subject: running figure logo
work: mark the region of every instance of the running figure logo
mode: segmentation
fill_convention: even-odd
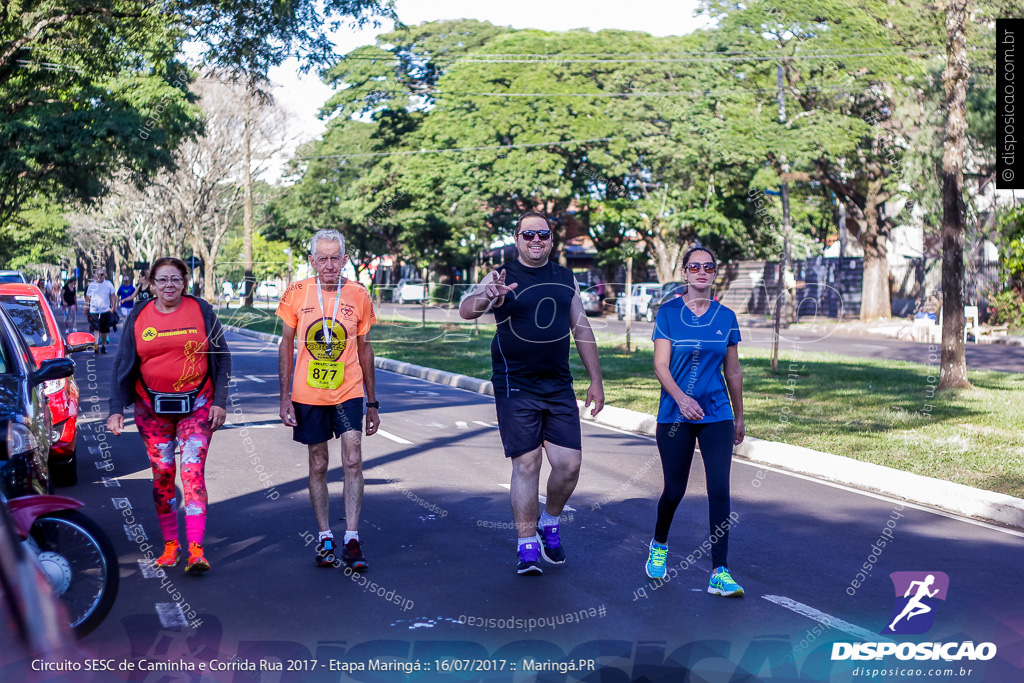
[[[949,582],[948,574],[932,570],[931,572],[894,572],[889,574],[894,586],[896,598],[891,623],[880,633],[911,634],[923,634],[931,628],[935,617],[932,606],[925,600],[945,600]]]

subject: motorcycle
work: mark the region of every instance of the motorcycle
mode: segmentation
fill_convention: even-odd
[[[6,500],[19,536],[37,561],[70,616],[70,625],[75,636],[81,638],[93,630],[109,612],[115,599],[119,583],[118,557],[111,542],[99,525],[77,510],[84,503],[68,497],[52,495],[29,495]]]

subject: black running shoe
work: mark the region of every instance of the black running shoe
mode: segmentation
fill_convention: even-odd
[[[320,540],[317,545],[315,560],[316,567],[330,567],[337,566],[337,560],[335,555],[336,549],[335,543],[333,538],[326,538]]]
[[[537,532],[541,542],[541,547],[540,552],[546,562],[558,565],[565,563],[566,559],[565,552],[560,542],[559,529],[559,525],[538,527]]]
[[[343,545],[342,550],[342,560],[346,566],[355,571],[362,572],[368,568],[368,564],[361,550],[361,542],[357,539],[353,538]]]
[[[536,541],[518,546],[518,556],[517,573],[521,575],[539,575],[543,573],[542,569],[539,562],[540,554],[540,545]]]

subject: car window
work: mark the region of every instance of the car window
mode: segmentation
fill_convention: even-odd
[[[5,310],[30,346],[47,346],[54,341],[44,319],[39,300],[33,297],[13,295],[0,295],[0,304]]]
[[[2,341],[0,341],[0,374],[6,375],[7,374],[14,374],[14,367],[9,354],[8,345]]]

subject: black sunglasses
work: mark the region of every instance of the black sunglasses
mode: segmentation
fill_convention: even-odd
[[[698,273],[703,265],[705,273],[712,273],[716,271],[717,267],[715,263],[709,262],[701,263],[691,262],[684,267],[691,273]]]
[[[533,241],[535,237],[542,241],[546,241],[550,239],[551,235],[551,230],[525,230],[518,233],[523,237],[525,241]]]

